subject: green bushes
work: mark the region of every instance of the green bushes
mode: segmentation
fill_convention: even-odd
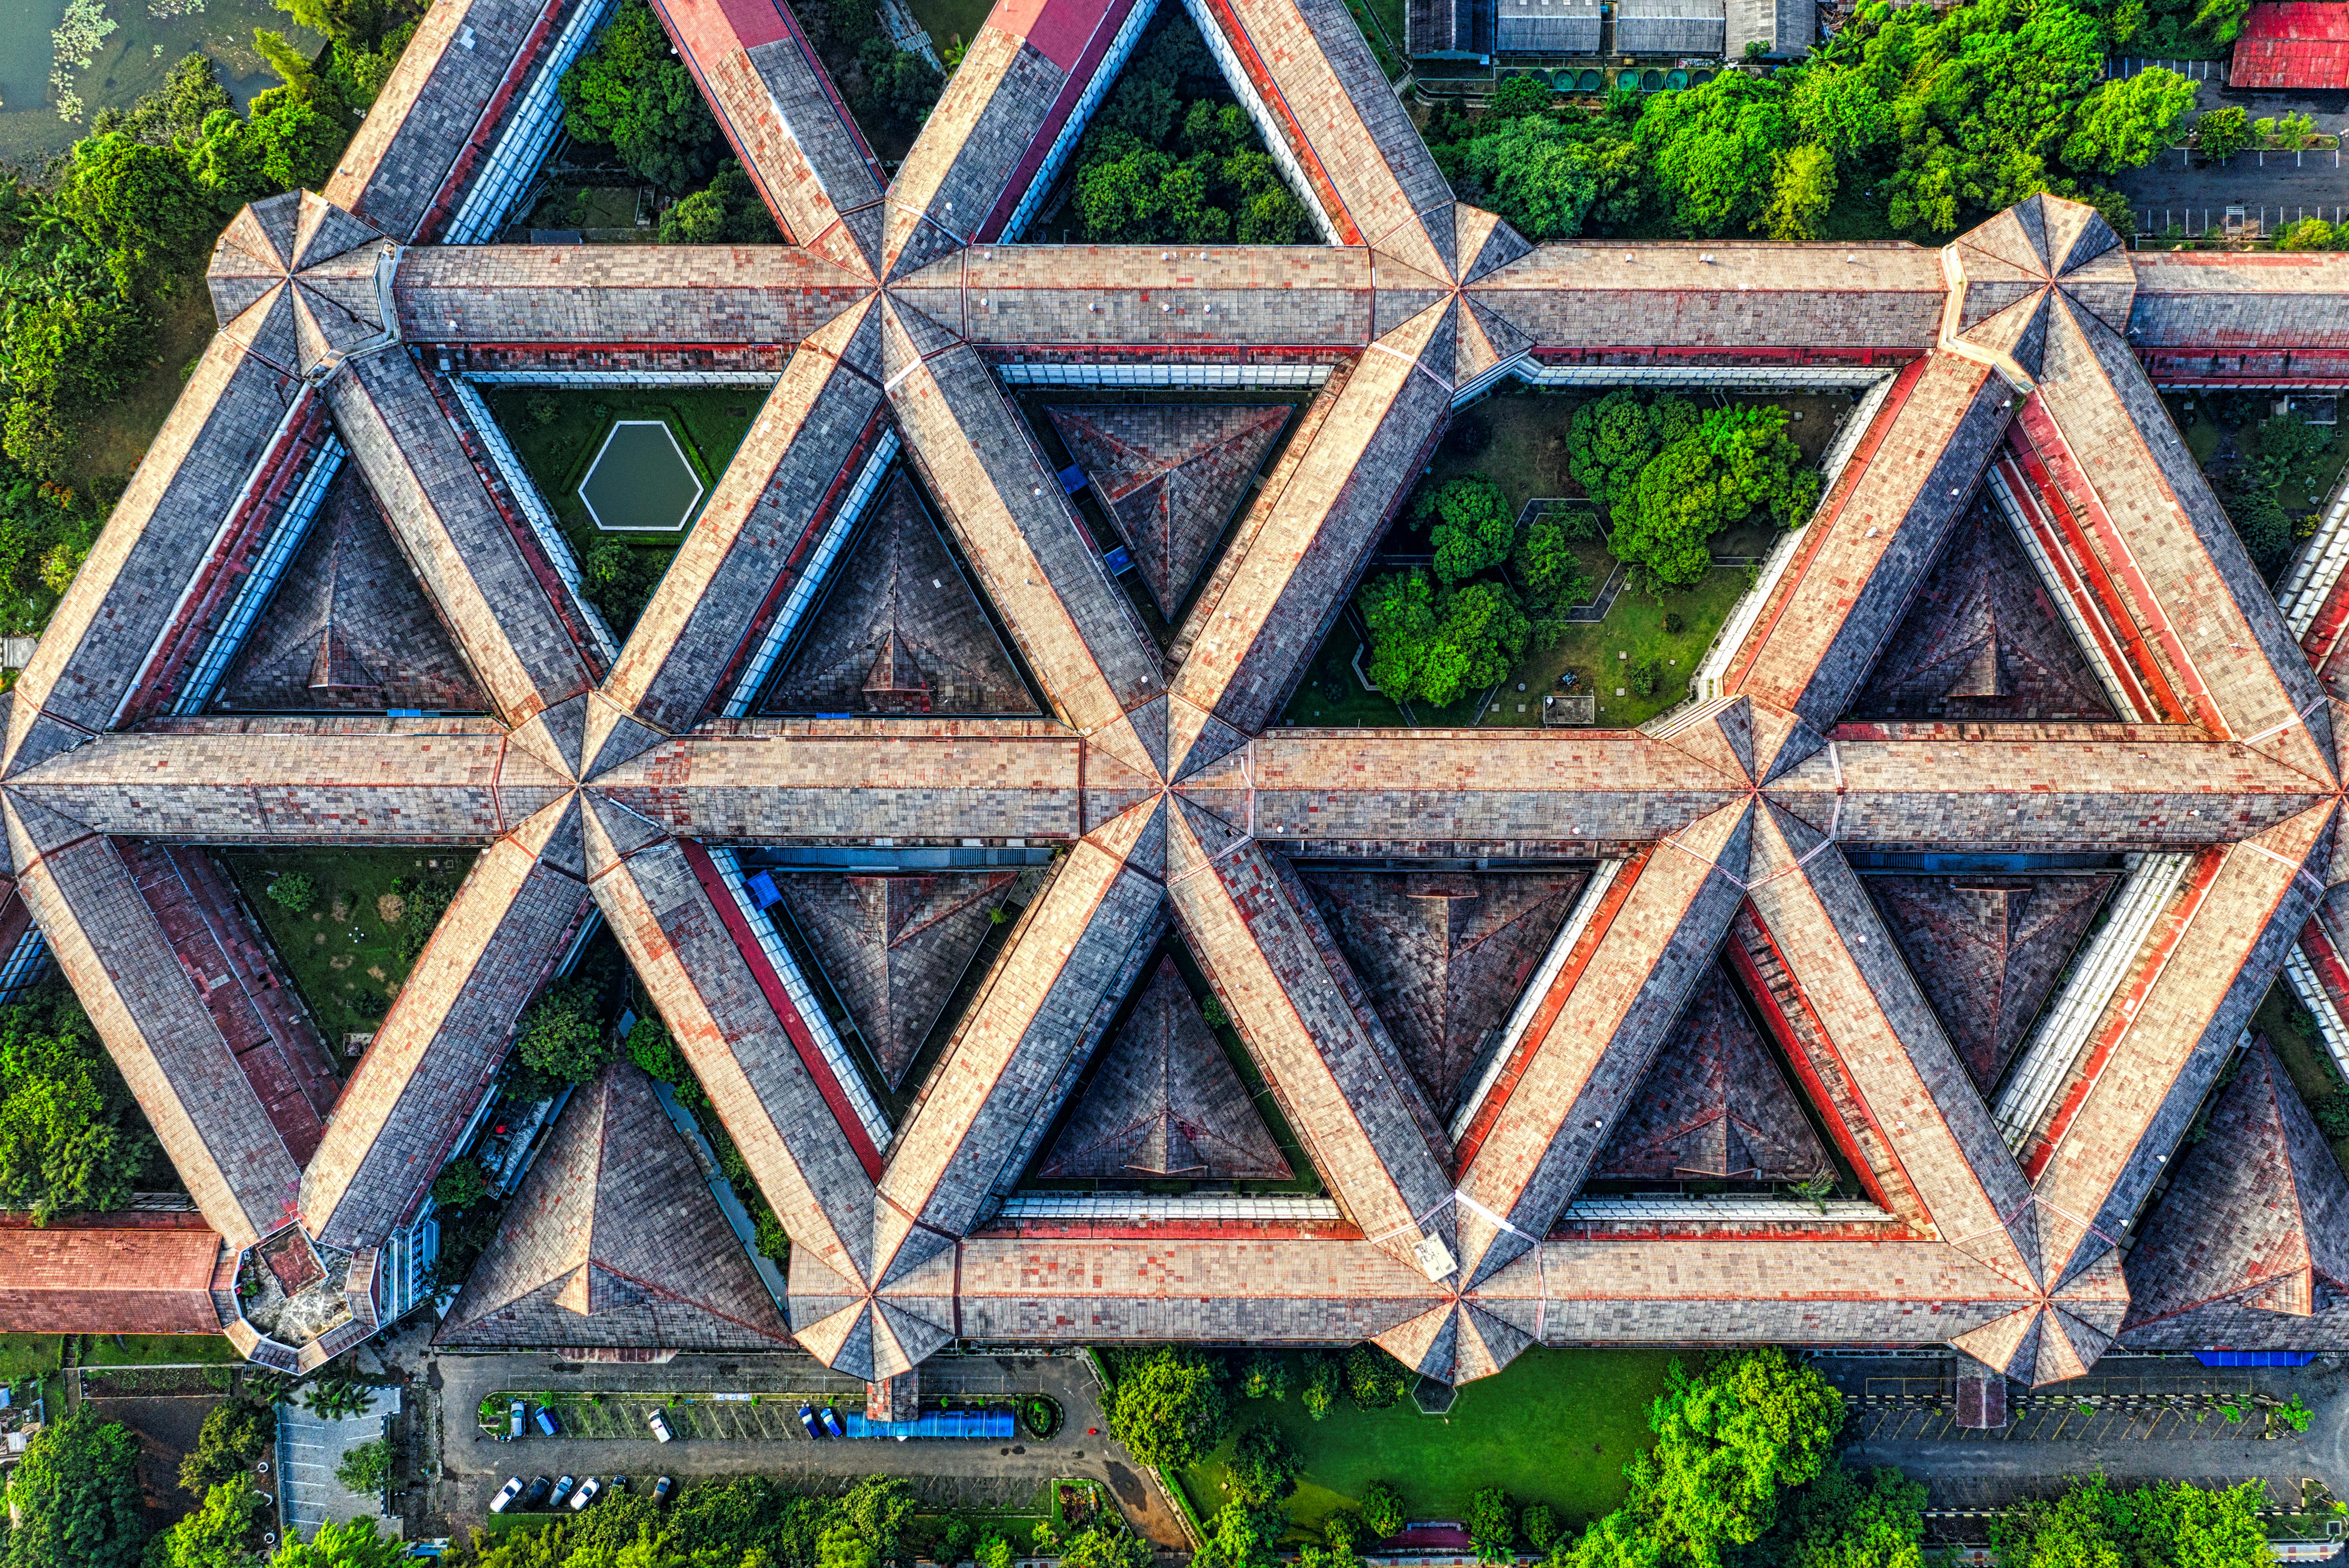
[[[2259,1568],[2272,1557],[2258,1512],[2265,1501],[2261,1482],[2251,1481],[2226,1490],[2208,1491],[2184,1483],[2158,1484],[2116,1492],[2102,1476],[2091,1476],[2054,1501],[2029,1502],[2006,1509],[1990,1523],[1990,1541],[2002,1568],[2069,1568],[2073,1564],[2109,1563],[2194,1563],[2199,1568]]]
[[[1531,240],[1664,230],[1695,239],[1755,234],[1784,240],[1899,236],[1934,242],[2042,190],[2090,201],[2125,226],[2127,202],[2084,180],[2138,166],[2173,140],[2194,99],[2194,84],[2164,68],[2106,82],[2102,57],[2147,26],[2148,0],[2076,5],[2059,0],[1986,0],[1939,9],[1868,1],[1805,59],[1764,77],[1733,70],[1684,90],[1648,95],[1619,89],[1600,108],[1557,106],[1537,82],[1513,77],[1477,118],[1439,107],[1425,128],[1431,149],[1461,199],[1494,209]],[[2176,41],[2177,26],[2226,38],[2240,1],[2151,0],[2161,18],[2151,33]],[[2298,145],[2279,124],[2273,144]]]
[[[1148,242],[1288,244],[1307,237],[1308,214],[1280,176],[1251,119],[1237,103],[1187,16],[1162,11],[1088,128],[1074,160],[1071,201],[1086,239],[1101,242]]]
[[[1786,433],[1786,411],[1772,406],[1745,406],[1700,410],[1685,399],[1668,394],[1649,400],[1625,387],[1577,409],[1568,428],[1568,469],[1596,502],[1609,509],[1613,521],[1609,550],[1619,560],[1646,569],[1661,583],[1680,586],[1695,582],[1711,566],[1710,536],[1761,510],[1784,528],[1806,521],[1819,495],[1819,476],[1806,467],[1799,449]]]
[[[1215,1367],[1201,1352],[1185,1347],[1163,1346],[1123,1367],[1108,1401],[1111,1434],[1141,1463],[1164,1470],[1180,1470],[1214,1448],[1225,1433],[1229,1413]]]
[[[78,1001],[61,979],[54,978],[0,1009],[0,1208],[29,1211],[37,1223],[57,1212],[121,1210],[159,1151],[153,1135]]]
[[[638,177],[668,191],[680,191],[710,175],[718,163],[719,129],[687,67],[675,56],[664,28],[645,0],[625,0],[590,47],[571,66],[559,85],[566,131],[581,142],[607,146]]]
[[[315,881],[305,873],[295,872],[282,874],[273,879],[266,889],[266,896],[293,914],[307,913],[316,903],[317,892]]]

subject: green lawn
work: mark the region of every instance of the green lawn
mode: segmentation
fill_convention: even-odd
[[[1752,568],[1717,566],[1689,589],[1658,597],[1626,587],[1603,623],[1573,625],[1555,649],[1531,651],[1484,721],[1489,724],[1539,724],[1538,696],[1553,689],[1561,672],[1571,668],[1580,679],[1577,690],[1599,689],[1598,724],[1608,728],[1633,727],[1687,697],[1687,684],[1729,612],[1746,589]],[[1651,658],[1666,659],[1655,693],[1642,696],[1627,676],[1635,664]],[[1667,614],[1679,614],[1685,625],[1678,634],[1667,633],[1662,624]],[[1525,701],[1528,711],[1521,716],[1514,710],[1516,702]],[[1512,689],[1518,680],[1528,687],[1522,696]]]
[[[241,1364],[245,1358],[221,1335],[123,1336],[96,1335],[86,1337],[81,1362],[86,1366],[170,1365],[200,1363]]]
[[[389,917],[402,896],[392,888],[397,879],[436,880],[454,889],[471,864],[471,851],[443,851],[420,854],[412,850],[348,849],[338,851],[230,851],[220,856],[308,1005],[339,1065],[345,1034],[374,1032],[412,965],[398,955],[402,925]],[[311,877],[318,892],[312,910],[298,915],[265,895],[273,876],[297,872]]]
[[[1407,722],[1395,704],[1382,696],[1366,690],[1355,674],[1351,661],[1361,642],[1348,621],[1341,616],[1319,651],[1306,679],[1300,683],[1282,717],[1285,724],[1317,727],[1401,727]]]
[[[486,403],[562,528],[582,569],[588,596],[601,610],[616,636],[624,639],[690,527],[663,536],[602,534],[595,528],[577,490],[612,425],[619,419],[662,418],[676,433],[707,494],[728,466],[759,411],[764,395],[753,387],[641,390],[605,387],[590,389],[508,388],[489,391]],[[616,542],[626,553],[603,572],[590,557],[598,546]]]
[[[1323,1422],[1310,1420],[1299,1399],[1240,1401],[1236,1430],[1269,1419],[1288,1435],[1306,1457],[1305,1474],[1288,1507],[1294,1523],[1315,1528],[1332,1511],[1356,1507],[1369,1483],[1381,1480],[1397,1488],[1410,1519],[1463,1518],[1474,1491],[1498,1484],[1516,1504],[1547,1503],[1574,1529],[1617,1505],[1627,1490],[1620,1468],[1653,1441],[1647,1422],[1649,1404],[1664,1390],[1670,1351],[1535,1347],[1525,1352],[1501,1374],[1464,1386],[1448,1417],[1423,1416],[1408,1398],[1384,1410],[1362,1410],[1342,1397]],[[1180,1477],[1200,1513],[1211,1516],[1225,1501],[1228,1445]],[[1291,1388],[1303,1386],[1302,1359],[1291,1368]]]

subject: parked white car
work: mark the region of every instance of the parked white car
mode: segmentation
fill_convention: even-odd
[[[503,1513],[521,1493],[524,1484],[521,1477],[517,1476],[509,1480],[489,1504],[489,1511],[493,1513]]]

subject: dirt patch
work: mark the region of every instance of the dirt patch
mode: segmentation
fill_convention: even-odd
[[[367,973],[369,977],[378,982],[383,982],[387,980],[387,973],[380,965],[370,965]]]
[[[405,899],[402,895],[391,892],[379,894],[376,901],[376,906],[379,918],[387,924],[399,924],[403,919],[406,910]]]
[[[333,921],[338,924],[350,919],[351,908],[347,900],[338,896],[333,903],[329,913]]]
[[[328,960],[329,967],[337,972],[348,969],[356,961],[354,955],[346,954],[334,956]]]
[[[140,1437],[139,1479],[150,1525],[159,1530],[194,1510],[202,1501],[179,1487],[178,1475],[182,1460],[193,1450],[204,1415],[222,1401],[222,1395],[127,1398],[88,1398],[84,1402],[109,1419],[119,1421]]]

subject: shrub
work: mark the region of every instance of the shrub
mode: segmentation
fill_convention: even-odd
[[[1555,1513],[1547,1504],[1534,1504],[1526,1508],[1521,1516],[1520,1530],[1527,1543],[1537,1553],[1547,1554],[1560,1537]]]
[[[1478,1490],[1472,1498],[1466,1522],[1473,1549],[1483,1563],[1501,1563],[1513,1556],[1516,1540],[1515,1512],[1502,1489],[1495,1487]]]
[[[1204,1021],[1212,1028],[1221,1028],[1228,1026],[1230,1020],[1227,1013],[1219,998],[1211,995],[1202,1004],[1201,1012]]]
[[[2251,132],[2246,110],[2241,105],[2230,105],[2200,114],[2195,124],[2199,150],[2208,159],[2225,159],[2249,148],[2251,141]]]
[[[2337,1092],[2319,1098],[2308,1107],[2320,1130],[2326,1139],[2336,1140],[2349,1138],[2349,1095]]]
[[[1236,1444],[1230,1466],[1237,1496],[1251,1506],[1279,1502],[1296,1490],[1296,1479],[1303,1468],[1303,1456],[1277,1427],[1268,1423],[1255,1426],[1243,1432]]]
[[[1410,1387],[1410,1374],[1398,1361],[1378,1346],[1366,1342],[1356,1346],[1345,1356],[1344,1367],[1348,1390],[1358,1405],[1365,1408],[1382,1408],[1393,1405],[1404,1396]]]
[[[390,1445],[388,1439],[378,1439],[357,1446],[347,1451],[336,1470],[336,1480],[347,1491],[364,1496],[379,1494],[388,1483],[391,1467]]]
[[[1327,1353],[1316,1352],[1309,1358],[1306,1386],[1301,1395],[1301,1404],[1310,1418],[1318,1421],[1326,1418],[1333,1405],[1340,1387],[1342,1367],[1339,1357]]]
[[[1384,1539],[1399,1534],[1408,1522],[1401,1498],[1391,1485],[1383,1481],[1374,1481],[1365,1488],[1362,1499],[1361,1516],[1363,1523],[1375,1537]]]
[[[1243,1393],[1249,1398],[1269,1398],[1278,1400],[1285,1398],[1288,1378],[1287,1366],[1281,1359],[1268,1353],[1258,1352],[1248,1359],[1244,1374]]]
[[[443,1209],[460,1210],[469,1208],[487,1195],[490,1190],[489,1178],[478,1160],[468,1157],[453,1161],[444,1168],[432,1185],[431,1195],[436,1204]]]
[[[653,1078],[672,1085],[683,1084],[693,1076],[663,1021],[657,1016],[648,1016],[639,1018],[627,1035],[625,1047],[628,1058]]]
[[[1517,580],[1534,602],[1560,608],[1581,603],[1589,596],[1591,587],[1570,547],[1572,537],[1567,517],[1589,515],[1548,513],[1531,521],[1518,535],[1512,562]]]
[[[284,873],[272,880],[266,890],[266,896],[290,913],[297,915],[308,913],[316,904],[317,892],[315,882],[305,873],[295,872]]]

